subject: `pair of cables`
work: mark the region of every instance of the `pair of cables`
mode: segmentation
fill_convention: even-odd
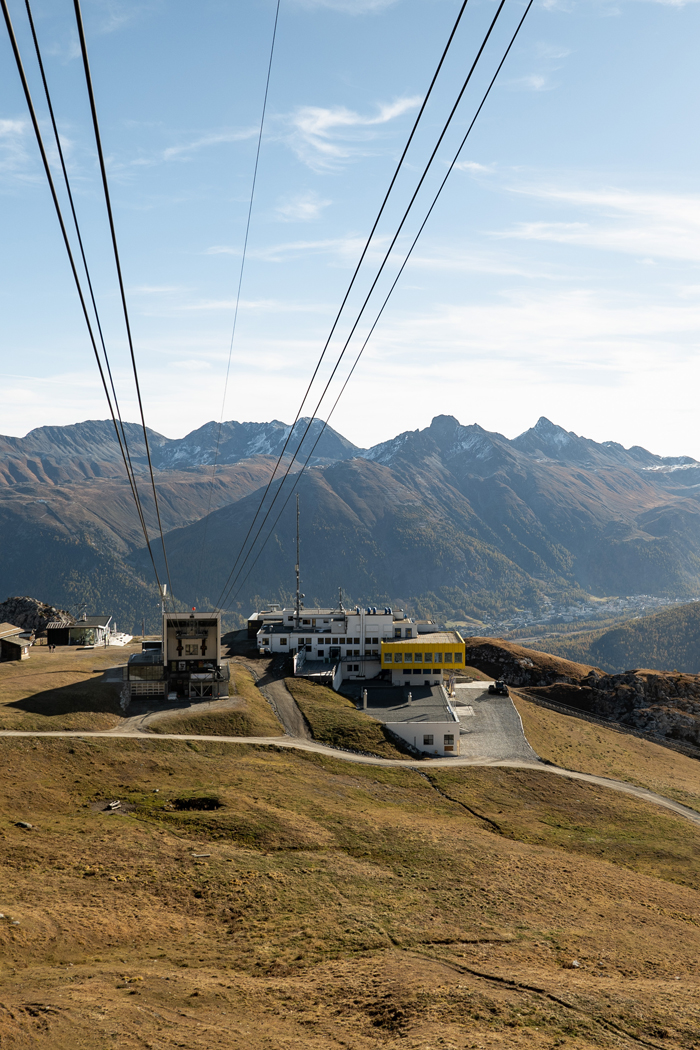
[[[249,559],[296,459],[354,335],[431,167],[504,7],[505,0],[501,0],[470,69],[407,207],[351,329],[334,367],[263,519],[245,555],[243,552],[274,479],[274,473],[264,492],[255,516],[218,600],[219,608],[227,602]],[[300,470],[294,475],[294,483],[281,508],[251,567],[234,594],[235,599],[261,555],[293,493],[296,489],[377,325],[450,176],[515,42],[534,1],[529,0],[504,53],[430,206],[349,372]],[[390,186],[334,323],[275,469],[275,473],[287,448],[346,302],[375,232],[386,203],[446,56],[466,6],[465,0],[447,44]]]
[[[0,0],[9,39],[67,255],[122,458],[159,591],[163,596],[163,588],[149,534],[126,431],[122,417],[78,218],[38,38],[29,0],[24,2],[47,106],[87,288],[86,295],[56,187],[10,13],[7,0]],[[74,0],[74,8],[106,209],[135,386],[156,517],[171,600],[173,593],[143,405],[131,327],[98,118],[81,9],[79,0]]]

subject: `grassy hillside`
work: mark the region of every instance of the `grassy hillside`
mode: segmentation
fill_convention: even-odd
[[[522,719],[527,740],[542,759],[564,768],[625,781],[666,796],[700,812],[700,762],[675,752],[656,743],[541,708],[519,693],[512,693],[512,699]]]
[[[173,733],[230,736],[274,736],[283,735],[283,728],[267,702],[256,687],[252,676],[246,668],[235,662],[230,662],[231,679],[229,689],[230,699],[203,705],[204,711],[195,710],[158,718],[149,724],[151,731],[158,733]]]
[[[561,657],[598,666],[611,673],[641,667],[662,670],[675,670],[691,673],[700,673],[700,603],[692,603],[666,609],[625,623],[612,629],[584,632],[562,638],[537,640],[537,648]]]
[[[82,1050],[189,1047],[193,1050],[294,1047],[322,1050],[394,1048],[603,1048],[638,1046],[694,1047],[697,1042],[697,997],[700,990],[700,829],[650,805],[540,772],[494,769],[417,772],[356,766],[311,755],[212,743],[195,745],[152,738],[141,740],[0,740],[0,882],[3,886],[0,949],[3,985],[0,1042],[13,1050]],[[123,800],[122,813],[106,814],[103,807],[112,797]]]
[[[405,754],[399,751],[390,740],[383,725],[365,713],[357,710],[353,701],[317,683],[301,678],[286,678],[285,684],[297,703],[309,725],[314,739],[329,746],[352,750],[385,758],[406,758]]]

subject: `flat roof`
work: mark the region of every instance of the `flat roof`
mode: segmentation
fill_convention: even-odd
[[[294,633],[303,634],[319,634],[323,635],[328,634],[330,625],[315,627],[301,624],[298,628],[293,624],[286,624],[272,623],[261,627],[256,634],[273,634],[288,635]]]
[[[146,650],[129,656],[128,663],[130,665],[136,664],[141,665],[164,665],[164,657],[161,649],[156,650]]]
[[[372,689],[369,681],[364,687],[368,690],[368,700],[367,713],[378,720],[385,722],[447,722],[458,725],[459,720],[445,699],[442,689],[438,686],[413,685],[409,687],[382,688]],[[409,704],[407,698],[409,691],[413,701]]]
[[[461,645],[465,643],[457,631],[442,631],[419,635],[417,638],[405,639],[391,638],[383,639],[383,644],[389,644],[406,648],[416,648],[417,645],[430,644]]]
[[[82,627],[87,627],[91,628],[96,627],[106,627],[112,619],[112,616],[98,615],[84,618],[68,625],[73,628]]]
[[[302,673],[297,677],[304,677],[308,675],[334,675],[337,665],[336,663],[326,662],[322,660],[312,660],[306,659],[302,666]]]

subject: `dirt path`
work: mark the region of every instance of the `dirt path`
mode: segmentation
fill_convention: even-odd
[[[286,736],[301,740],[312,740],[310,729],[299,707],[284,683],[284,664],[287,658],[272,659],[263,670],[260,664],[245,660],[245,665],[255,679],[257,687],[270,704],[283,725]]]
[[[288,748],[314,752],[335,760],[354,764],[401,767],[420,772],[429,767],[443,768],[481,766],[527,769],[582,781],[620,792],[662,807],[673,812],[700,827],[700,813],[654,792],[617,780],[568,770],[538,762],[528,762],[516,760],[491,760],[486,756],[427,759],[417,763],[411,760],[385,759],[336,750],[311,740],[287,737],[236,737],[195,734],[151,734],[145,731],[132,730],[84,731],[43,731],[1,730],[0,738],[117,738],[159,741],[170,740],[244,744]]]

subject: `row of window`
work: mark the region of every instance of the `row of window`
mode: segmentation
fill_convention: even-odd
[[[441,653],[437,652],[413,653],[386,652],[384,655],[384,663],[388,664],[392,663],[418,663],[427,664],[431,663],[440,664],[463,663],[463,655],[460,651],[455,653],[449,652]]]
[[[442,669],[440,668],[435,669],[427,668],[423,669],[419,668],[414,668],[413,670],[409,669],[403,669],[400,673],[404,675],[425,675],[423,674],[432,675],[442,675]],[[406,685],[410,685],[410,682],[405,682]]]
[[[434,746],[434,734],[423,734],[423,746]],[[444,734],[444,746],[454,745],[454,734]]]
[[[365,649],[364,651],[347,649],[344,654],[339,654],[346,658],[353,657],[358,657],[362,655],[367,658],[379,659],[379,650],[373,650]],[[325,655],[325,651],[322,648],[317,651],[318,656],[321,657]],[[312,652],[312,649],[309,645],[303,648],[305,648],[307,652]]]

